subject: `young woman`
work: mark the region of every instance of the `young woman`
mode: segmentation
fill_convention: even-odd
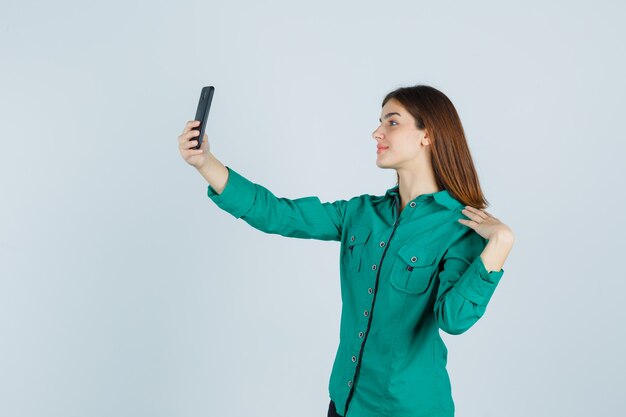
[[[340,281],[342,301],[340,340],[328,385],[330,400],[328,416],[373,417],[452,417],[455,410],[449,376],[446,369],[447,349],[438,330],[457,335],[466,331],[484,315],[487,305],[504,272],[502,267],[513,245],[514,237],[511,229],[485,210],[486,206],[459,116],[450,100],[440,91],[430,86],[418,85],[393,90],[383,99],[380,123],[372,135],[377,145],[377,166],[397,171],[397,184],[382,195],[360,195],[350,199],[323,203],[315,196],[294,199],[278,198],[266,188],[250,181],[231,168],[225,166],[210,153],[206,134],[200,150],[191,149],[197,144],[196,120],[188,122],[178,139],[180,153],[185,161],[196,168],[209,184],[207,194],[219,207],[263,232],[298,238],[341,241]]]

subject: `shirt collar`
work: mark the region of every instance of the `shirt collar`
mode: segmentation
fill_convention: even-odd
[[[410,201],[429,201],[433,199],[439,204],[449,209],[453,210],[459,208],[463,206],[463,204],[453,197],[452,197],[448,191],[444,189],[440,191],[432,193],[423,194],[416,197]],[[397,196],[399,199],[399,185],[395,185],[394,187],[389,188],[386,192],[385,196]]]

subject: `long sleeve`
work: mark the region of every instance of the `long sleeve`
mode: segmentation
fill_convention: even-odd
[[[341,237],[343,219],[347,204],[347,200],[339,200],[322,203],[318,197],[312,196],[294,199],[282,198],[277,197],[268,189],[245,178],[227,165],[229,174],[225,187],[219,195],[210,184],[206,195],[220,208],[228,212],[237,219],[241,218],[253,227],[266,233],[305,239],[331,240],[340,241]]]
[[[505,270],[488,272],[480,256],[488,241],[471,228],[449,247],[442,259],[442,268],[439,272],[439,287],[434,307],[435,319],[439,328],[450,334],[460,334],[466,331],[480,319],[486,310],[487,305]]]

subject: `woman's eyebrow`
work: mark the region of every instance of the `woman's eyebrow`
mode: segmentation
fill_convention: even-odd
[[[384,117],[384,119],[387,119],[393,115],[398,115],[400,118],[401,116],[399,113],[395,112],[391,112],[387,114]],[[379,122],[382,122],[381,118],[380,120],[379,118]]]

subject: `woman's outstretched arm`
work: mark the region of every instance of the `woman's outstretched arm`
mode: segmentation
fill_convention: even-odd
[[[236,218],[240,218],[258,230],[268,233],[297,238],[341,241],[343,219],[347,203],[346,199],[332,202],[321,202],[317,196],[311,196],[293,199],[275,196],[272,192],[263,186],[250,181],[230,167],[225,166],[211,155],[209,167],[202,174],[209,183],[207,193],[208,197],[224,210],[228,212]],[[211,164],[215,172],[211,172]]]
[[[213,188],[217,194],[221,194],[225,187],[229,176],[228,170],[210,151],[207,156],[208,162],[199,168],[198,169],[199,172]]]
[[[198,144],[194,138],[199,134],[193,128],[199,124],[195,121],[189,121],[178,139],[181,154],[185,161],[196,168],[209,184],[207,196],[221,208],[237,218],[241,218],[252,226],[266,233],[279,234],[283,236],[297,238],[341,241],[342,226],[347,204],[346,200],[322,203],[316,195],[294,199],[279,198],[266,188],[250,181],[231,168],[224,165],[209,151],[209,141],[205,133],[200,149],[192,149]]]

